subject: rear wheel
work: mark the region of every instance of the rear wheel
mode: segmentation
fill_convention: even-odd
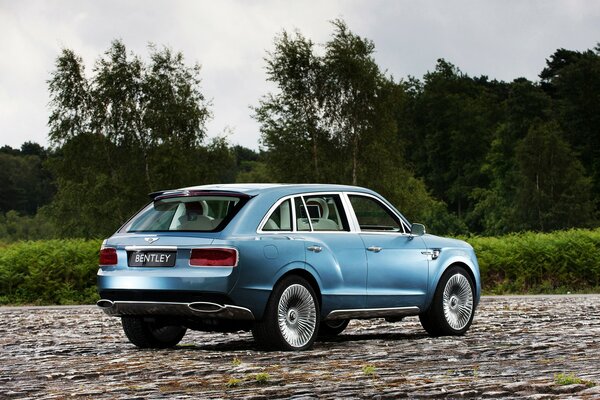
[[[468,330],[472,322],[475,308],[474,301],[474,285],[471,278],[464,268],[455,266],[448,269],[442,276],[439,282],[430,308],[424,313],[419,316],[423,327],[431,336],[458,335],[462,335]]]
[[[321,337],[327,337],[336,336],[345,330],[349,323],[348,319],[343,320],[337,320],[321,321],[318,334]]]
[[[290,276],[285,278],[275,286],[267,304],[263,320],[255,323],[252,331],[255,339],[262,347],[283,350],[304,350],[311,347],[316,337],[319,320],[319,305],[314,290],[306,280],[298,276]]]
[[[166,348],[173,347],[179,343],[185,334],[187,329],[182,326],[169,324],[165,321],[158,319],[152,321],[146,320],[142,317],[132,316],[121,316],[123,329],[129,341],[138,347],[143,348]]]

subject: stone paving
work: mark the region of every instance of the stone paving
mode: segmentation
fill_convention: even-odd
[[[600,398],[600,295],[567,296],[484,297],[477,311],[474,324],[466,336],[457,338],[431,338],[425,335],[416,317],[392,324],[379,320],[352,321],[347,330],[337,338],[318,342],[311,351],[295,353],[257,351],[250,333],[225,334],[189,332],[176,349],[151,351],[138,349],[129,343],[122,332],[119,319],[109,317],[94,307],[0,307],[0,398],[37,399],[88,398],[144,399],[161,398],[234,398],[238,399],[291,398],[533,398]],[[559,374],[566,376],[566,382],[558,383]]]

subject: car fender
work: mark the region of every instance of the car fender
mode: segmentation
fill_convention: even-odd
[[[467,267],[474,281],[475,289],[474,300],[477,305],[481,292],[481,286],[478,265],[476,265],[476,258],[470,254],[468,254],[473,252],[466,248],[447,248],[441,250],[439,258],[429,261],[430,285],[426,299],[425,308],[429,308],[434,295],[441,278],[445,271],[453,265],[457,264],[461,264]]]
[[[236,304],[243,304],[252,311],[256,319],[262,319],[263,314],[272,291],[274,287],[281,278],[292,271],[306,271],[306,264],[302,261],[292,261],[274,270],[269,271],[269,278],[264,280],[265,274],[260,274],[254,279],[244,279],[239,281],[229,294]]]

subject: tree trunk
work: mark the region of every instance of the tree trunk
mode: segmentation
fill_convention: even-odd
[[[358,136],[354,134],[353,143],[353,152],[352,156],[353,160],[352,175],[352,183],[355,187],[357,184],[357,163],[358,143]]]
[[[319,182],[321,181],[320,177],[318,164],[317,147],[316,133],[314,132],[313,131],[312,140],[313,161],[314,165],[314,173],[317,181]]]

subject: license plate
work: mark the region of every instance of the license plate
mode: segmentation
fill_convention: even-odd
[[[175,265],[176,257],[176,252],[167,252],[145,251],[134,251],[129,253],[128,262],[129,267],[172,267]]]

